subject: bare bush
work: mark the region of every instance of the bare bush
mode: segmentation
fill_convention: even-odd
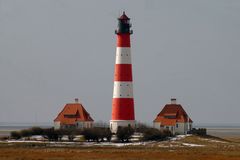
[[[129,142],[129,140],[134,133],[134,129],[130,126],[126,127],[118,127],[118,129],[116,135],[119,141],[120,140],[122,142]]]
[[[12,131],[10,134],[10,137],[13,139],[20,139],[21,137],[21,136],[20,132],[16,131]]]

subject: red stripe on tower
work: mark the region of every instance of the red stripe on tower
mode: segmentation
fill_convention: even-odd
[[[130,20],[126,15],[124,11],[122,16],[118,18],[118,28],[115,32],[117,35],[117,41],[116,58],[114,78],[113,100],[112,101],[112,118],[110,121],[110,127],[112,132],[116,133],[118,128],[119,127],[123,127],[130,126],[134,128],[135,126],[134,103],[133,93],[132,74],[131,54],[131,50],[130,35],[132,34],[132,30],[130,30],[131,24],[130,25]]]
[[[129,34],[118,34],[117,37],[117,47],[131,47],[130,42],[130,38]]]
[[[130,64],[115,64],[115,70],[114,81],[132,81],[132,65]]]
[[[113,98],[113,100],[112,104],[114,107],[113,106],[112,116],[112,120],[135,120],[134,113],[134,102],[133,98]]]

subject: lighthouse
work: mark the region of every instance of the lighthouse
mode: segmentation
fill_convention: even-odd
[[[131,63],[131,50],[130,35],[133,33],[131,29],[130,31],[131,25],[130,20],[125,13],[124,11],[122,15],[118,19],[118,27],[115,31],[117,38],[116,59],[115,63],[114,80],[113,94],[112,105],[112,117],[110,121],[110,128],[113,133],[117,132],[118,127],[125,127],[130,126],[135,129],[134,101],[133,92],[132,64]]]

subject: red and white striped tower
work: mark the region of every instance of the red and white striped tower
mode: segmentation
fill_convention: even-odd
[[[131,55],[130,34],[132,34],[132,30],[130,30],[131,25],[130,22],[130,18],[129,18],[125,15],[124,11],[122,16],[118,18],[118,27],[116,31],[115,32],[117,36],[116,60],[115,64],[114,85],[113,93],[112,108],[112,118],[110,121],[110,127],[112,132],[116,134],[118,127],[130,126],[134,128],[135,127],[134,104],[133,92],[132,73]]]

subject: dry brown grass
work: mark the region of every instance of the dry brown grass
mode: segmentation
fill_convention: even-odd
[[[225,137],[223,138],[232,142],[239,143],[240,143],[240,137],[235,137],[237,136],[233,137],[231,137],[227,136],[229,137]]]
[[[203,144],[207,146],[201,147],[174,147],[164,148],[158,147],[159,142],[155,145],[141,146],[115,147],[74,147],[70,148],[64,147],[47,147],[42,145],[36,146],[21,144],[9,146],[8,144],[4,144],[0,145],[0,160],[90,160],[100,159],[103,160],[140,160],[138,159],[145,160],[145,159],[152,160],[158,159],[161,160],[220,160],[240,160],[240,145],[236,143],[226,142],[228,143],[222,143],[210,142],[206,140],[202,140],[201,138],[193,136],[194,137],[188,137],[184,139],[179,141],[179,143],[183,142],[186,143]],[[170,141],[165,143],[171,143]]]

